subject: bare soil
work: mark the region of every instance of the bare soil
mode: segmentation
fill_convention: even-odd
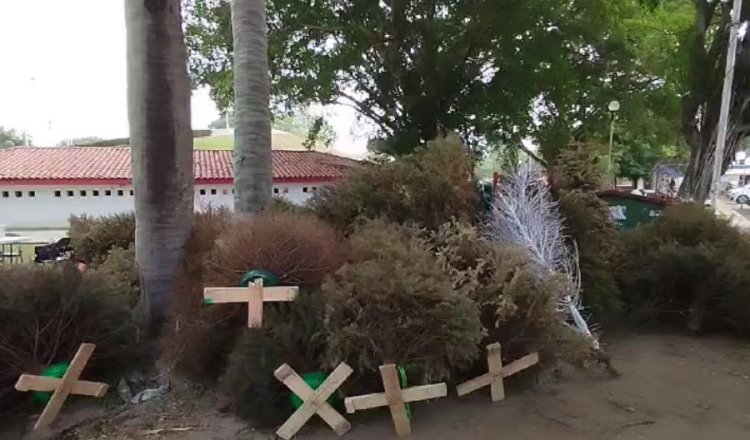
[[[568,375],[562,381],[519,391],[510,380],[506,401],[491,404],[488,390],[481,390],[460,400],[454,397],[416,406],[413,415],[411,440],[497,440],[547,439],[604,440],[614,439],[747,440],[750,436],[750,344],[722,337],[691,338],[686,336],[661,334],[633,335],[613,339],[607,347],[622,377],[612,379],[577,373]],[[66,439],[150,439],[171,438],[183,440],[272,439],[273,433],[254,431],[241,421],[217,411],[215,400],[209,397],[187,398],[174,394],[168,398],[106,416],[57,435]],[[377,440],[396,438],[387,412],[374,410],[357,417],[348,416],[354,427],[345,437],[357,440]],[[338,437],[320,422],[300,432],[299,439],[324,440]]]

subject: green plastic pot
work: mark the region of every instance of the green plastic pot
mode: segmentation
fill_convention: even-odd
[[[68,369],[70,365],[69,363],[56,363],[50,365],[43,370],[41,374],[42,377],[48,377],[60,379],[64,376]],[[49,401],[53,393],[52,392],[34,391],[32,394],[34,401],[40,404],[46,405]]]
[[[320,387],[327,377],[326,373],[320,372],[313,372],[302,375],[303,380],[314,390]],[[303,402],[296,394],[292,393],[290,397],[291,397],[291,403],[294,409],[298,409],[302,406]],[[333,406],[335,400],[333,396],[330,396],[326,402]]]
[[[250,284],[259,279],[262,279],[264,286],[275,286],[279,285],[279,280],[277,276],[271,272],[266,270],[259,269],[255,269],[247,272],[243,275],[240,281],[240,287],[248,287]]]

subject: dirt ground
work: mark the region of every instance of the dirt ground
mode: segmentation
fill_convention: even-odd
[[[455,396],[430,403],[416,405],[413,415],[411,440],[497,440],[546,440],[550,439],[595,440],[623,439],[736,440],[750,438],[750,344],[720,337],[693,338],[675,335],[631,335],[614,338],[607,347],[621,376],[615,379],[573,374],[559,382],[539,386],[535,389],[520,391],[509,386],[505,402],[491,404],[487,390],[479,391],[460,400]],[[82,425],[59,436],[67,440],[88,439],[178,439],[182,440],[239,439],[257,440],[274,438],[272,434],[254,431],[232,416],[218,413],[211,399],[179,399],[174,395],[164,400],[140,406]],[[365,419],[348,416],[354,427],[345,437],[356,440],[377,440],[396,438],[387,412],[369,411]],[[303,430],[298,438],[306,440],[326,440],[338,437],[321,423]]]

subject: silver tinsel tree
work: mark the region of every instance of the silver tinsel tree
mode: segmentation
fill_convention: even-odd
[[[562,274],[565,281],[560,287],[558,294],[558,309],[566,323],[572,322],[581,333],[593,340],[594,346],[598,348],[598,344],[581,312],[582,308],[580,296],[581,285],[577,249],[575,245],[569,246],[564,233],[564,224],[557,203],[551,195],[546,180],[541,172],[524,167],[520,167],[511,174],[503,176],[503,180],[497,187],[491,212],[483,227],[486,238],[491,241],[517,246],[526,249],[534,262],[546,271]]]

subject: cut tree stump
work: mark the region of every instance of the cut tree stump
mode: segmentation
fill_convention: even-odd
[[[490,385],[491,389],[492,402],[501,401],[505,399],[504,383],[503,379],[530,367],[538,363],[539,359],[538,353],[533,353],[513,362],[503,368],[501,354],[501,344],[494,343],[487,346],[488,372],[478,377],[465,382],[457,386],[457,392],[459,396],[462,396],[487,386]]]
[[[401,389],[396,366],[392,364],[379,366],[385,392],[349,397],[345,399],[345,405],[348,413],[353,413],[359,410],[388,406],[393,420],[395,429],[398,436],[410,435],[411,431],[410,421],[404,404],[413,402],[444,397],[447,395],[447,387],[445,383],[433,384]]]
[[[17,390],[22,392],[31,391],[54,392],[34,427],[34,431],[43,427],[47,427],[55,420],[67,398],[70,394],[91,396],[101,398],[107,393],[108,385],[104,383],[84,381],[77,380],[95,349],[95,345],[85,343],[80,346],[65,375],[60,379],[24,374],[20,376],[15,386]]]
[[[262,279],[257,279],[247,287],[210,287],[204,288],[204,301],[209,304],[230,303],[240,303],[244,302],[248,303],[248,328],[257,328],[262,326],[263,308],[263,302],[284,302],[293,301],[298,294],[299,290],[298,286],[264,287]]]
[[[326,401],[354,371],[347,364],[342,362],[324,381],[315,391],[288,365],[284,364],[277,369],[274,374],[277,379],[282,382],[304,402],[276,432],[276,435],[286,440],[291,439],[313,415],[317,413],[340,437],[351,429],[350,423]]]

